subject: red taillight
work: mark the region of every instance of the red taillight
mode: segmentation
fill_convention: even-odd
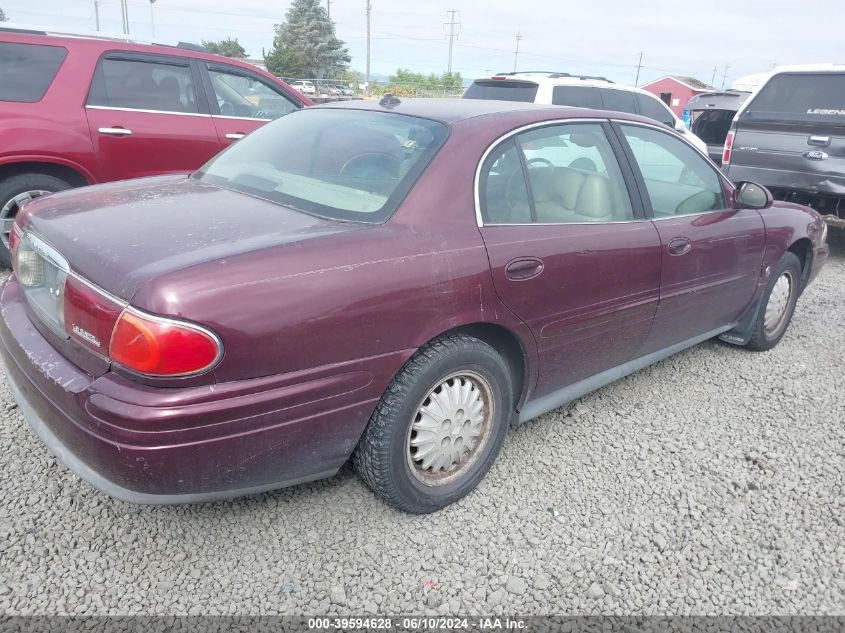
[[[118,319],[126,304],[105,294],[76,277],[72,275],[66,279],[64,289],[64,318],[65,330],[72,338],[101,355],[107,356],[109,352],[109,342]]]
[[[109,355],[112,360],[133,371],[153,376],[177,376],[197,373],[209,368],[221,357],[222,349],[219,340],[210,332],[198,326],[184,322],[144,314],[128,307],[120,315],[111,336]]]
[[[729,131],[726,137],[723,152],[722,161],[723,167],[729,164],[731,157],[732,148],[735,134],[734,131]]]

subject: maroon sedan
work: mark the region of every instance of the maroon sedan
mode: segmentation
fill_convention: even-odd
[[[646,119],[617,113],[473,100],[387,100],[320,107],[292,113],[251,134],[189,177],[163,177],[104,185],[49,196],[25,205],[10,236],[16,270],[1,292],[0,340],[13,392],[33,429],[68,467],[102,491],[129,502],[168,503],[219,499],[331,476],[352,456],[358,472],[379,495],[408,512],[430,512],[464,497],[490,469],[510,425],[525,421],[712,336],[757,350],[770,349],[783,337],[798,299],[827,258],[824,222],[809,208],[777,202],[761,187],[747,182],[734,188],[711,162],[677,135]]]

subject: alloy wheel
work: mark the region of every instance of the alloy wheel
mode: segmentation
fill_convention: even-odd
[[[6,202],[0,209],[0,223],[2,223],[2,233],[0,233],[0,239],[2,239],[3,245],[8,248],[9,244],[9,233],[14,222],[21,205],[25,202],[53,192],[42,190],[30,190],[18,194]]]

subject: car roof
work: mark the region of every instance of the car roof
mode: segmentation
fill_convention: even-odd
[[[122,51],[165,54],[209,60],[220,60],[228,64],[261,71],[257,66],[246,61],[215,54],[198,45],[184,42],[168,42],[143,40],[129,35],[103,32],[74,32],[35,25],[7,22],[0,24],[0,41],[12,39],[17,42],[72,47],[84,47],[105,51],[113,49],[117,46]]]
[[[576,118],[618,119],[654,123],[650,119],[633,114],[536,103],[477,99],[439,98],[395,98],[396,103],[388,102],[385,97],[380,100],[370,99],[334,102],[313,106],[308,110],[323,109],[348,109],[387,112],[391,112],[428,119],[450,124],[479,117],[513,114],[536,114],[536,120]]]
[[[653,94],[640,88],[623,84],[619,84],[603,77],[580,75],[565,73],[554,73],[543,71],[523,71],[511,73],[500,73],[494,76],[479,78],[473,81],[506,81],[510,80],[521,81],[529,81],[539,84],[558,86],[583,86],[618,90],[631,92],[648,96],[660,100]]]

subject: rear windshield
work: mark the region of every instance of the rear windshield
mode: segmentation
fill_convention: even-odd
[[[465,92],[462,98],[492,100],[498,100],[520,102],[534,102],[539,85],[533,82],[498,80],[474,81]]]
[[[367,222],[382,222],[391,215],[448,135],[447,125],[429,120],[391,113],[326,108],[301,110],[282,117],[252,133],[206,164],[194,177],[222,187],[252,195],[311,214],[331,219]]]
[[[828,121],[845,122],[845,74],[820,73],[816,74],[788,74],[776,75],[769,80],[749,105],[743,116],[771,120]]]
[[[67,54],[67,50],[63,47],[0,42],[0,101],[10,101],[30,103],[41,100],[55,77]]]
[[[720,145],[724,143],[731,126],[735,112],[731,110],[704,110],[695,112],[694,111],[691,126],[691,131],[708,145]]]

